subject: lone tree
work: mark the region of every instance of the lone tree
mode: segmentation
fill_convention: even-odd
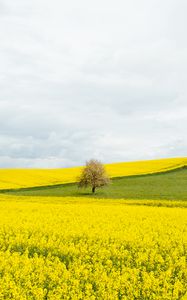
[[[81,174],[79,178],[78,186],[81,188],[89,186],[91,186],[92,190],[92,193],[95,193],[96,188],[108,185],[110,181],[110,180],[106,173],[105,169],[103,165],[100,161],[92,159],[88,161],[87,160],[86,165]]]

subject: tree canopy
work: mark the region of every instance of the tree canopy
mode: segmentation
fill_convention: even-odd
[[[110,181],[110,180],[107,174],[106,173],[104,166],[100,161],[93,159],[92,159],[88,161],[87,160],[86,165],[81,174],[79,178],[78,186],[82,188],[84,187],[91,186],[92,190],[92,193],[95,193],[96,188],[102,187],[108,185]]]

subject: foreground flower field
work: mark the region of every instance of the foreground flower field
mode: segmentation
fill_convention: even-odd
[[[54,198],[1,196],[0,203],[0,299],[25,300],[94,299],[122,299],[129,300],[138,299],[145,300],[150,299],[161,300],[182,299],[187,289],[187,217],[186,208],[178,207],[157,207],[137,205],[145,202],[140,201],[135,203],[121,200],[113,200],[70,198]],[[171,201],[167,203],[172,206],[176,203]],[[161,203],[166,206],[166,201]]]
[[[76,167],[74,168],[50,169],[0,169],[0,189],[11,189],[41,186],[55,185],[59,184],[75,182],[77,181],[77,178],[80,174],[82,167]],[[106,166],[106,170],[110,177],[119,177],[135,175],[148,174],[161,172],[165,172],[171,170],[187,166],[187,158],[171,158],[169,159],[165,159],[145,161],[107,164]]]

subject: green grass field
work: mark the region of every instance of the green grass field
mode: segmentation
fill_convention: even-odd
[[[5,192],[9,194],[28,196],[57,196],[64,197],[68,196],[77,197],[83,197],[108,198],[138,199],[167,200],[187,200],[187,168],[182,168],[174,171],[167,172],[158,174],[147,175],[116,178],[112,180],[110,186],[103,188],[97,190],[95,195],[91,194],[90,188],[84,189],[79,189],[76,184],[68,184],[55,186],[45,187],[41,187],[8,191]]]

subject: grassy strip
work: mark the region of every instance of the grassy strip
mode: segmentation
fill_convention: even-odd
[[[98,189],[95,195],[92,195],[90,188],[84,189],[79,189],[75,183],[60,185],[44,187],[40,187],[21,189],[18,190],[0,191],[7,194],[11,194],[19,196],[35,196],[58,197],[85,197],[115,199],[133,199],[142,200],[146,199],[159,200],[187,200],[187,168],[182,168],[177,170],[164,173],[156,174],[145,175],[129,177],[116,178],[112,180],[112,184],[106,188]]]

